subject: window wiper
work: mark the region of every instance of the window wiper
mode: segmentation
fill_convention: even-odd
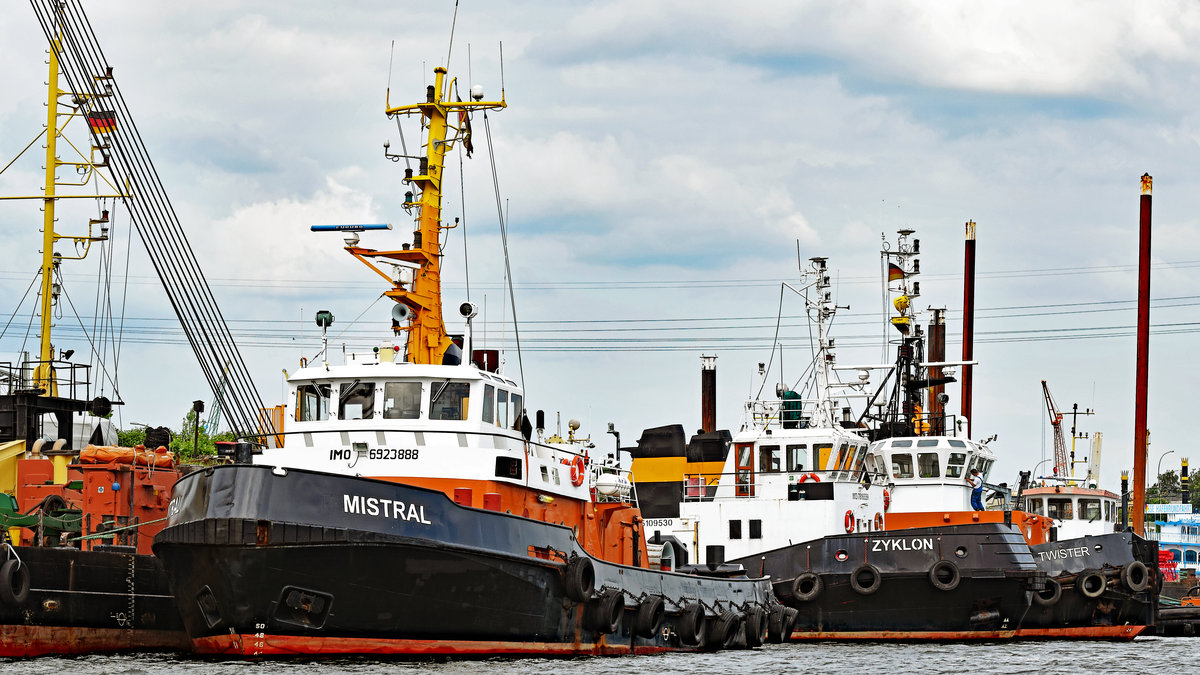
[[[451,379],[446,379],[439,387],[433,395],[431,399],[431,405],[439,400],[442,395],[450,383]]]
[[[343,404],[350,396],[354,395],[354,390],[361,381],[360,379],[356,379],[350,386],[343,389],[339,397],[339,405]]]

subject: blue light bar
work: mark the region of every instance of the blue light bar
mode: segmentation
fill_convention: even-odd
[[[384,223],[382,224],[357,224],[335,225],[312,225],[310,230],[315,232],[324,231],[346,231],[359,232],[369,230],[392,230],[391,223]]]

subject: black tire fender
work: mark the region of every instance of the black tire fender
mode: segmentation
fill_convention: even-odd
[[[797,576],[793,582],[791,590],[794,598],[801,602],[808,602],[817,598],[821,593],[823,589],[823,582],[820,576],[811,572],[806,572]]]
[[[665,615],[665,602],[662,596],[652,595],[642,600],[638,606],[634,626],[635,635],[645,638],[654,637],[659,630]]]
[[[597,633],[614,633],[621,628],[621,618],[625,613],[625,594],[614,588],[605,588],[591,605],[592,625]]]
[[[1097,570],[1093,569],[1085,569],[1077,576],[1075,584],[1076,589],[1085,597],[1091,599],[1100,597],[1104,592],[1107,585],[1107,581],[1103,575]]]
[[[958,587],[961,580],[961,575],[958,567],[952,560],[939,560],[929,569],[928,576],[931,583],[936,589],[943,591],[951,591]]]
[[[564,583],[567,596],[578,602],[587,602],[593,594],[595,582],[595,573],[592,561],[585,557],[577,557],[568,563],[564,571]]]
[[[1143,591],[1150,585],[1150,572],[1148,567],[1140,561],[1135,560],[1123,567],[1121,571],[1121,579],[1124,584],[1131,592],[1136,593]]]
[[[694,603],[687,606],[682,613],[676,627],[676,631],[682,643],[689,646],[695,646],[702,645],[705,640],[705,618],[703,608],[698,604]]]
[[[1048,578],[1044,589],[1040,591],[1033,591],[1033,599],[1036,604],[1043,607],[1049,607],[1054,605],[1061,599],[1062,593],[1062,585],[1056,578]]]
[[[784,642],[786,639],[784,632],[784,622],[787,608],[781,604],[776,604],[771,606],[767,619],[768,634],[768,638],[771,642],[776,644]]]
[[[766,612],[761,607],[753,606],[745,611],[745,637],[746,645],[751,648],[755,648],[761,646],[767,639],[768,628],[767,621],[768,617]]]
[[[852,589],[862,595],[869,595],[877,591],[881,584],[881,574],[876,566],[866,563],[859,566],[851,572],[849,579]]]
[[[13,559],[5,562],[0,567],[0,603],[12,606],[16,606],[25,602],[29,595],[31,580],[28,566],[23,564],[19,560]]]
[[[743,619],[742,613],[736,610],[728,609],[723,612],[714,620],[710,635],[710,642],[712,646],[721,649],[728,649],[732,647]]]

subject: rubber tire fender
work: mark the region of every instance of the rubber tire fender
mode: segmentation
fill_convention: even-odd
[[[11,559],[0,565],[0,603],[12,606],[20,605],[28,598],[31,582],[29,568],[15,559]]]
[[[742,613],[736,610],[728,609],[723,612],[714,620],[710,635],[710,644],[719,649],[728,649],[733,647],[743,619]]]
[[[862,595],[869,595],[877,591],[881,584],[881,574],[876,566],[866,563],[859,566],[851,572],[849,579],[850,585],[854,591]],[[865,584],[860,580],[860,576],[864,574],[869,574],[871,578],[870,582]]]
[[[958,587],[961,580],[961,575],[958,567],[952,560],[942,560],[936,561],[929,570],[928,577],[932,585],[937,589],[943,591],[951,591]],[[948,569],[949,575],[949,579],[945,580],[942,578]]]
[[[767,619],[768,635],[770,642],[778,644],[785,642],[785,637],[783,627],[787,608],[781,604],[775,604],[771,606]]]
[[[1121,579],[1124,584],[1131,592],[1136,593],[1143,591],[1150,585],[1150,572],[1148,567],[1140,561],[1135,560],[1123,567],[1121,571]]]
[[[624,597],[621,591],[614,589],[606,589],[601,593],[590,607],[592,624],[597,633],[610,634],[618,631],[624,614]]]
[[[1046,578],[1046,588],[1041,591],[1033,591],[1033,599],[1036,604],[1043,607],[1049,607],[1054,605],[1061,599],[1062,593],[1062,585],[1056,578]],[[1051,591],[1049,596],[1044,595],[1047,591]]]
[[[682,613],[676,626],[676,631],[682,643],[689,646],[698,646],[703,644],[706,636],[705,625],[705,618],[703,609],[697,602],[687,606]]]
[[[745,613],[745,639],[747,647],[752,648],[760,647],[767,640],[768,626],[768,616],[766,612],[763,608],[756,606],[752,606]]]
[[[645,638],[655,637],[661,626],[665,615],[665,602],[663,596],[653,595],[646,598],[639,603],[634,624],[634,631],[637,636]]]
[[[591,597],[594,590],[595,580],[595,571],[592,561],[585,557],[578,557],[568,563],[564,572],[564,583],[567,596],[577,602],[587,602]]]
[[[783,623],[783,642],[790,641],[792,633],[795,631],[799,616],[799,612],[796,608],[787,607],[785,609]]]
[[[806,572],[797,576],[793,582],[791,589],[793,597],[800,602],[808,602],[817,598],[823,590],[824,583],[819,575],[811,572]]]
[[[1107,581],[1103,575],[1096,569],[1084,569],[1077,577],[1075,583],[1076,588],[1085,598],[1094,599],[1100,597],[1104,592],[1107,585]],[[1099,587],[1093,588],[1098,581]]]

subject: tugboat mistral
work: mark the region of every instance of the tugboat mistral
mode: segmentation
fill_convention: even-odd
[[[414,240],[393,251],[359,247],[360,232],[390,229],[390,225],[315,226],[346,233],[346,251],[389,281],[394,338],[406,334],[403,344],[384,341],[368,353],[349,353],[343,365],[330,364],[327,348],[289,377],[288,428],[266,436],[261,454],[248,443],[239,445],[239,463],[194,473],[177,482],[166,529],[154,540],[196,652],[245,656],[348,653],[401,654],[619,654],[752,646],[788,635],[796,614],[776,602],[767,579],[749,578],[738,565],[677,567],[661,545],[649,545],[629,474],[592,456],[590,439],[577,436],[574,421],[567,439],[545,435],[542,411],[530,422],[522,384],[503,369],[497,350],[473,349],[471,330],[477,307],[468,302],[457,308],[467,327],[463,336],[449,336],[442,319],[440,277],[443,229],[441,202],[444,154],[469,143],[471,113],[507,107],[504,99],[484,102],[482,88],[472,87],[470,101],[449,100],[455,81],[439,66],[421,103],[387,108],[387,115],[419,115],[427,136],[418,170],[407,169],[405,210],[416,210]],[[322,311],[316,321],[328,329],[334,317]]]

